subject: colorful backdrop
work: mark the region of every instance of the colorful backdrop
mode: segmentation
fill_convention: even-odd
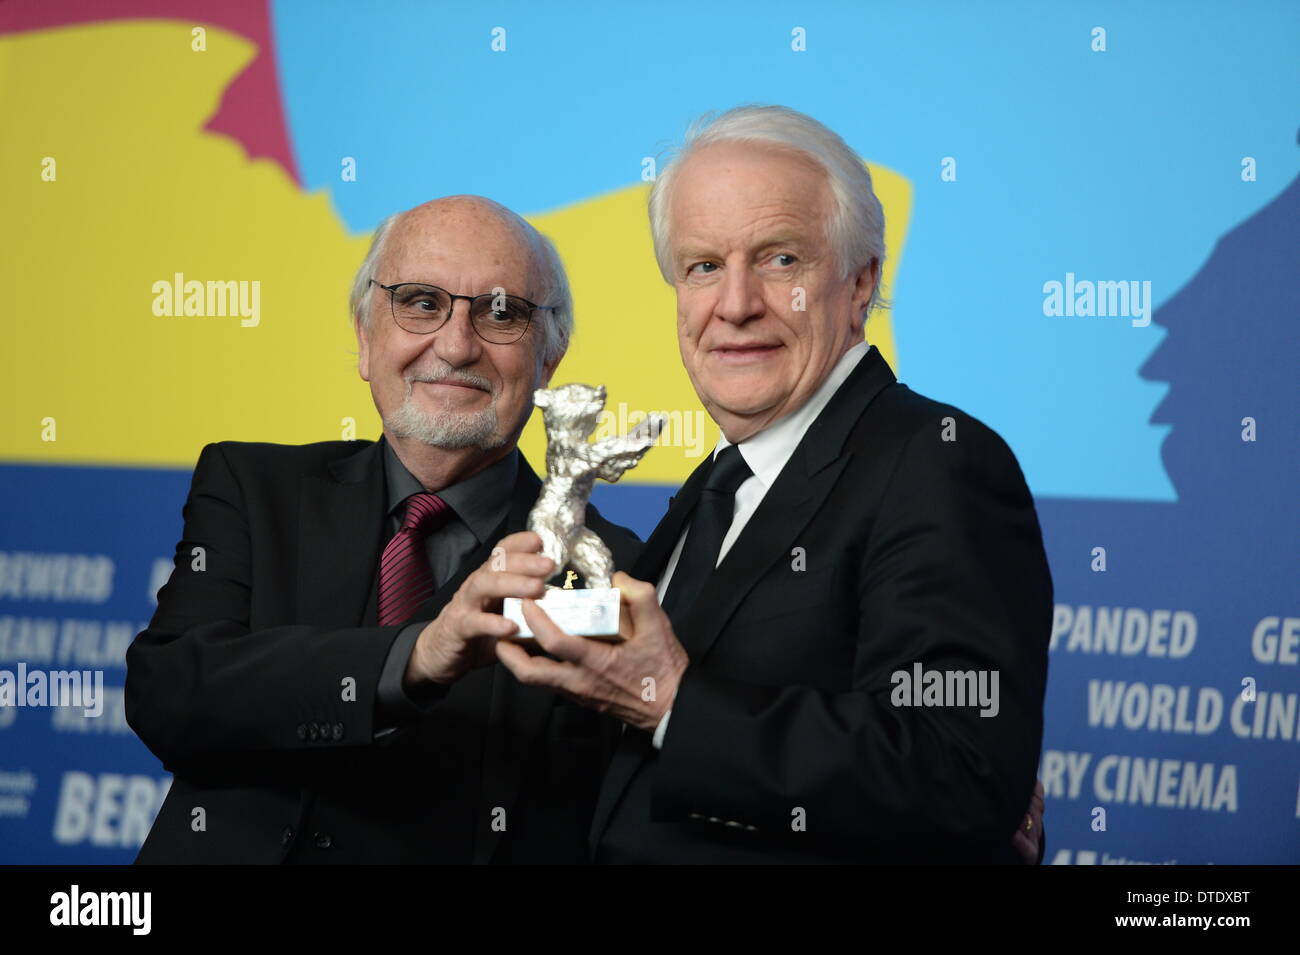
[[[613,519],[648,534],[674,488],[717,440],[676,357],[673,296],[655,269],[643,205],[656,165],[697,114],[755,101],[804,109],[841,133],[871,168],[888,217],[885,288],[895,308],[874,315],[867,333],[913,389],[960,406],[1001,432],[1016,452],[1037,500],[1057,590],[1043,757],[1050,862],[1300,862],[1300,428],[1297,424],[1300,8],[1296,3],[660,3],[656,5],[6,0],[0,4],[0,286],[5,290],[0,445],[0,668],[102,672],[105,712],[93,718],[72,707],[0,707],[0,862],[123,862],[132,860],[170,781],[122,718],[123,650],[148,620],[171,563],[191,468],[203,444],[224,439],[294,443],[379,435],[379,421],[357,369],[345,298],[372,229],[386,214],[447,193],[483,193],[521,212],[555,240],[574,282],[578,332],[555,381],[606,382],[615,415],[673,410],[682,424],[625,483],[599,489],[596,500]],[[244,299],[223,314],[167,314],[155,283],[220,282]],[[533,421],[523,450],[538,465],[545,439]]]

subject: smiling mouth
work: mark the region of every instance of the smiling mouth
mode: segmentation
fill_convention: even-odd
[[[435,386],[441,386],[454,388],[466,391],[474,391],[488,394],[488,390],[477,385],[468,383],[448,380],[440,380],[438,381],[419,381],[418,383]]]
[[[727,346],[721,346],[710,349],[711,355],[725,362],[741,362],[761,360],[773,354],[782,347],[779,343],[777,344],[762,344]]]

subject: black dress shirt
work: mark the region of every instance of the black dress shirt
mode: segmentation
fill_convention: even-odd
[[[435,586],[440,586],[452,576],[464,561],[505,519],[511,504],[510,495],[516,482],[519,453],[517,448],[499,461],[456,484],[435,492],[452,508],[452,517],[426,540],[426,552]],[[391,732],[397,723],[418,717],[445,694],[447,687],[432,685],[412,694],[403,685],[405,670],[419,635],[429,621],[425,620],[411,623],[400,632],[385,661],[377,689],[376,705],[382,728],[374,736],[379,738]],[[391,535],[395,535],[402,525],[404,502],[411,494],[425,492],[426,488],[410,473],[386,439],[382,439],[388,514]]]

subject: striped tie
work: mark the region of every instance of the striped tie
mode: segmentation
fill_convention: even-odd
[[[405,622],[419,605],[431,595],[434,589],[434,582],[425,551],[426,537],[451,517],[452,509],[441,499],[432,493],[416,493],[407,498],[404,524],[382,552],[379,577],[378,618],[381,627]]]

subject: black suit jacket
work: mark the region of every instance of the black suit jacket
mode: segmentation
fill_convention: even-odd
[[[1033,502],[1014,456],[997,434],[959,410],[924,397],[901,385],[873,347],[822,411],[689,611],[675,619],[675,631],[690,656],[661,751],[651,749],[647,734],[629,730],[604,781],[592,830],[593,850],[601,862],[807,862],[845,860],[888,862],[1018,862],[1010,841],[1028,806],[1039,753],[1053,591]],[[999,671],[998,716],[981,717],[976,707],[894,707],[891,676],[919,662],[927,669]],[[700,497],[708,462],[685,483],[643,551],[633,575],[656,582]],[[950,420],[956,440],[943,440]]]
[[[125,700],[127,721],[175,778],[137,862],[421,862],[448,856],[431,832],[429,803],[449,786],[448,773],[470,772],[479,807],[462,856],[475,862],[582,862],[602,764],[612,744],[608,722],[539,688],[524,687],[500,664],[474,671],[415,719],[376,742],[376,688],[386,654],[402,627],[375,625],[378,556],[390,536],[380,443],[330,442],[301,446],[224,442],[205,446],[196,466],[173,576],[159,592],[157,613],[128,649]],[[542,484],[522,458],[509,513],[498,530],[410,619],[433,619],[501,537],[523,528]],[[637,538],[588,509],[587,523],[611,546],[617,565],[628,568],[640,547]],[[472,738],[468,763],[450,765],[437,740]]]

